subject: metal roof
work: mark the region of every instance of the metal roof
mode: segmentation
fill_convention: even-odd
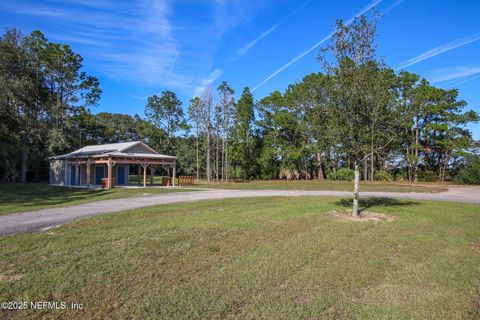
[[[176,159],[176,157],[168,155],[164,155],[160,154],[141,141],[134,141],[132,142],[115,143],[111,144],[95,145],[86,146],[82,148],[64,155],[54,156],[49,159],[59,159],[103,157],[107,156],[118,157],[137,157],[155,159]],[[140,145],[147,149],[153,153],[141,153],[129,152],[127,150],[137,145]]]

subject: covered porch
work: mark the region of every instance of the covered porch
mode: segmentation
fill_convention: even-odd
[[[89,157],[69,158],[66,162],[66,180],[70,186],[85,187],[102,187],[108,189],[118,186],[126,187],[138,185],[146,187],[148,183],[154,184],[155,172],[158,168],[167,168],[170,177],[169,182],[170,186],[176,186],[176,159],[173,157],[162,157],[161,155],[145,154],[141,157],[137,156],[123,156]],[[133,184],[129,181],[132,175],[132,170],[137,178],[137,183]]]

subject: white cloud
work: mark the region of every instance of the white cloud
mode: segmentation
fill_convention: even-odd
[[[203,91],[208,87],[212,85],[221,75],[223,71],[219,69],[214,69],[214,70],[210,72],[207,76],[202,79],[201,80],[201,85],[195,88],[194,91],[194,96],[200,96]]]
[[[480,33],[476,33],[468,36],[457,39],[435,48],[427,51],[415,57],[400,63],[396,70],[397,71],[413,65],[452,50],[480,40]]]
[[[93,65],[108,76],[120,80],[133,81],[148,85],[159,85],[168,86],[176,81],[181,83],[182,77],[178,76],[165,77],[173,65],[178,53],[178,44],[173,34],[173,28],[170,18],[172,12],[166,0],[154,1],[138,1],[134,3],[127,2],[85,1],[75,0],[74,4],[66,6],[60,1],[50,0],[51,1],[30,5],[19,2],[5,4],[2,9],[18,14],[31,16],[37,19],[43,19],[46,25],[45,34],[50,40],[64,42],[73,45],[89,64]]]

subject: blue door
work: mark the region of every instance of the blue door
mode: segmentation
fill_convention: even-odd
[[[123,166],[118,166],[117,169],[117,184],[121,185],[125,185],[125,167]]]
[[[75,166],[71,166],[70,171],[70,183],[71,185],[75,185],[77,184],[76,177],[76,170]]]
[[[95,184],[100,185],[101,185],[102,181],[102,178],[104,178],[104,166],[98,166],[96,167],[95,168]]]

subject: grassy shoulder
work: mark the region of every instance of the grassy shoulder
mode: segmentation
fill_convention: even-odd
[[[61,318],[202,319],[245,318],[294,319],[318,318],[325,319],[479,319],[478,305],[480,280],[480,231],[479,206],[463,204],[385,200],[364,201],[361,205],[369,211],[396,216],[396,221],[376,224],[372,222],[353,223],[337,221],[327,214],[328,210],[345,208],[351,201],[332,198],[261,198],[220,200],[168,205],[89,218],[43,232],[0,238],[0,301],[61,301],[83,303],[84,310],[35,311],[31,310],[4,313],[15,319]]]
[[[65,206],[84,203],[93,201],[140,196],[147,194],[158,194],[163,193],[187,191],[187,190],[172,188],[173,189],[161,188],[116,188],[108,190],[92,190],[76,188],[60,187],[52,186],[41,183],[9,183],[7,184],[0,184],[0,215],[16,212],[21,212],[46,208]]]
[[[345,191],[353,191],[353,182],[347,181],[329,181],[307,180],[266,180],[264,181],[256,180],[254,181],[231,182],[225,183],[219,183],[213,182],[209,183],[204,181],[199,182],[195,187],[204,188],[218,188],[225,189],[248,190],[259,190],[263,189],[278,190],[322,190]],[[361,181],[361,191],[405,192],[441,192],[447,190],[448,184],[421,182],[423,183],[397,182],[369,182]]]

